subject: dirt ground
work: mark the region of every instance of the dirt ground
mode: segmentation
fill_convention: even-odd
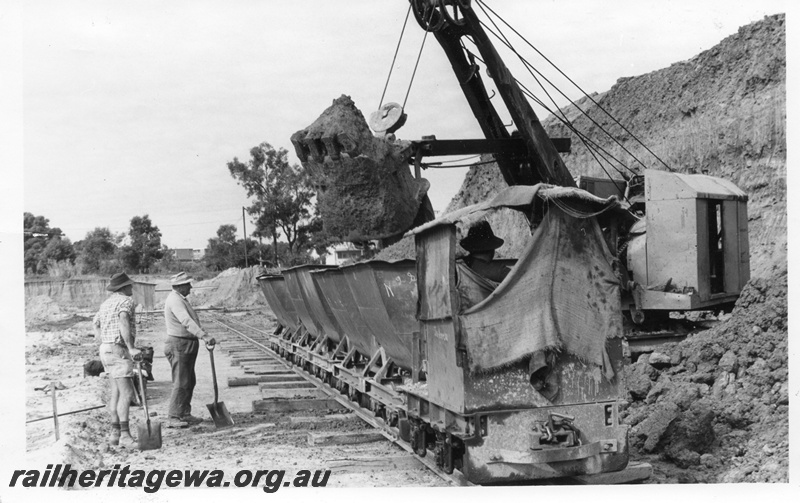
[[[111,425],[107,413],[102,409],[60,418],[61,440],[55,442],[52,420],[30,423],[27,428],[28,464],[71,463],[73,467],[101,469],[129,465],[132,469],[216,469],[224,471],[229,481],[238,470],[286,470],[288,477],[299,470],[332,470],[327,487],[423,487],[448,485],[420,464],[407,464],[405,451],[387,441],[347,446],[307,446],[307,431],[369,431],[369,427],[360,421],[340,422],[331,420],[313,424],[291,424],[287,415],[266,415],[252,413],[252,402],[263,398],[256,386],[227,388],[227,377],[245,375],[240,367],[232,367],[221,343],[215,357],[221,399],[234,418],[235,428],[217,431],[205,405],[213,402],[210,362],[207,351],[201,348],[196,367],[198,381],[193,400],[193,414],[206,419],[202,424],[187,428],[167,428],[165,423],[171,385],[169,364],[163,354],[164,331],[161,317],[140,326],[136,345],[155,347],[153,373],[156,380],[148,384],[149,407],[153,421],[162,421],[163,447],[159,450],[142,451],[110,446],[104,441]],[[58,408],[60,412],[101,404],[108,385],[106,377],[83,377],[83,362],[96,358],[96,346],[92,337],[90,320],[73,318],[75,323],[40,324],[28,332],[26,342],[26,410],[28,419],[52,415],[52,398],[50,393],[37,389],[53,380],[60,381],[64,388],[57,391]],[[371,459],[398,458],[398,469],[365,469]],[[143,408],[131,407],[131,430],[135,433],[144,422]],[[336,411],[320,411],[294,415],[330,415]]]

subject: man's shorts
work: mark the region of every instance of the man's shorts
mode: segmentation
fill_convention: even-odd
[[[118,344],[112,343],[102,343],[99,348],[100,358],[106,373],[113,378],[125,378],[134,376],[133,369],[133,363],[132,358],[127,348]]]

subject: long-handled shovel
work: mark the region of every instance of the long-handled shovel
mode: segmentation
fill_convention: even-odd
[[[218,401],[218,388],[215,369],[215,365],[213,353],[215,345],[206,345],[209,352],[211,364],[214,390],[214,402],[206,405],[217,429],[230,427],[234,425],[234,422],[224,403]]]
[[[147,404],[146,389],[143,381],[141,365],[141,360],[136,361],[136,368],[140,385],[142,402],[146,418],[146,425],[138,425],[138,446],[140,450],[147,450],[160,449],[162,446],[161,423],[156,421],[151,422]]]

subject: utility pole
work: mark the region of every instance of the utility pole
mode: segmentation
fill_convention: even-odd
[[[243,224],[244,244],[245,263],[246,269],[248,266],[247,245],[247,241],[245,211],[245,207],[242,207]]]

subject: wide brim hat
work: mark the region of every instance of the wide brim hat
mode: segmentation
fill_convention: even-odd
[[[111,277],[109,285],[105,288],[109,291],[115,292],[128,285],[131,285],[135,282],[129,278],[125,272],[115,274]]]
[[[193,278],[189,277],[185,272],[181,272],[171,277],[170,282],[171,286],[177,286],[185,284],[190,284],[193,280]]]
[[[504,240],[494,235],[494,234],[488,221],[481,221],[469,228],[467,237],[463,238],[460,242],[461,247],[470,252],[483,252],[496,250],[504,244]]]

